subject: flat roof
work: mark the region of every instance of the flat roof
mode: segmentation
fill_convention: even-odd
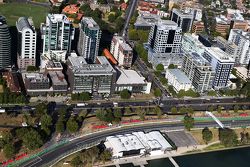
[[[234,60],[233,58],[232,58],[225,52],[219,48],[217,47],[205,47],[205,50],[211,54],[211,55],[217,59],[222,62],[232,62],[233,64]]]
[[[192,82],[190,80],[181,70],[177,69],[168,69],[169,72],[176,77],[176,81],[177,80],[181,83],[190,83],[191,85]]]
[[[120,74],[117,80],[116,84],[144,84],[145,82],[145,78],[135,71],[134,70],[118,69],[117,67],[117,69],[120,73]]]

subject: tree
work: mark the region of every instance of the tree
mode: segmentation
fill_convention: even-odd
[[[238,112],[240,108],[239,105],[235,105],[234,108],[234,112],[237,113]]]
[[[171,113],[175,114],[175,113],[179,112],[178,111],[176,107],[172,107],[171,109]]]
[[[38,70],[38,68],[34,66],[28,66],[27,68],[27,72],[33,72]]]
[[[45,114],[46,114],[47,109],[47,105],[43,103],[39,103],[38,105],[36,105],[35,109],[36,107],[35,115],[39,118],[40,118]]]
[[[161,118],[162,116],[162,112],[161,108],[157,106],[157,107],[154,108],[154,111],[158,118]]]
[[[180,113],[187,113],[187,108],[183,107],[182,106],[179,110]]]
[[[184,125],[187,130],[190,131],[191,127],[192,129],[194,125],[194,118],[193,117],[189,115],[185,115],[184,120]]]
[[[121,91],[120,94],[121,98],[124,99],[129,99],[131,96],[131,94],[129,90],[125,89]]]
[[[194,113],[194,109],[191,107],[187,107],[186,109],[189,114],[193,114]]]
[[[96,111],[96,116],[99,120],[104,121],[105,121],[105,116],[107,112],[105,111],[107,110],[100,109]]]
[[[112,155],[111,151],[106,149],[107,150],[105,150],[100,154],[100,158],[103,162],[111,160],[112,156]]]
[[[202,137],[206,144],[210,141],[211,141],[213,136],[212,131],[210,131],[208,127],[205,127],[202,131]]]
[[[83,163],[80,157],[81,156],[77,156],[75,157],[70,161],[70,165],[74,167],[79,167],[83,165]]]
[[[212,112],[214,111],[214,107],[212,105],[208,107],[208,109],[211,113]]]
[[[119,108],[115,108],[117,109],[114,109],[113,113],[115,118],[120,118],[118,119],[122,118],[122,112]]]
[[[218,106],[217,111],[219,113],[223,112],[222,111],[222,107],[220,106]]]
[[[164,66],[162,64],[158,64],[156,67],[156,70],[159,71],[163,72],[164,70]]]
[[[80,92],[79,99],[79,100],[86,101],[90,100],[91,98],[90,99],[90,94],[87,92],[82,92],[81,94]]]
[[[126,107],[125,110],[126,115],[127,114],[131,114],[132,111],[131,111],[130,107]]]
[[[50,135],[51,131],[50,129],[52,124],[52,119],[50,115],[46,114],[42,116],[41,119],[41,129],[44,130],[47,135]]]
[[[170,64],[168,67],[168,69],[173,69],[177,68],[177,66],[173,64]]]
[[[234,130],[227,128],[222,128],[224,129],[219,129],[219,139],[222,144],[226,147],[229,147],[237,145],[238,142],[237,137],[238,139],[237,135]]]
[[[14,144],[8,143],[4,145],[6,146],[3,147],[3,151],[6,158],[8,158],[8,159],[13,157],[14,156],[16,151],[14,146],[12,145]]]
[[[139,38],[137,30],[133,29],[129,29],[129,33],[128,33],[130,41],[131,40],[138,40]]]
[[[162,93],[160,89],[158,88],[157,87],[154,91],[154,95],[157,97],[163,96],[162,95]]]
[[[121,17],[118,17],[115,22],[116,24],[116,31],[119,32],[123,29],[124,24],[125,20]]]
[[[208,91],[207,95],[210,96],[217,96],[217,95],[216,91],[211,90],[209,91]]]
[[[64,121],[63,118],[59,118],[57,121],[56,126],[56,132],[60,133],[64,131],[65,129],[64,125]]]
[[[79,127],[79,126],[75,119],[71,117],[67,122],[66,124],[67,130],[68,132],[73,133],[77,132],[77,131]]]
[[[116,19],[115,15],[112,13],[110,15],[109,13],[108,20],[109,22],[113,23]]]
[[[141,120],[145,120],[145,118],[146,112],[141,108],[136,108],[136,111],[135,111],[138,116],[139,116]]]
[[[23,141],[24,146],[26,147],[30,150],[34,150],[38,148],[43,145],[43,141],[41,136],[35,129],[31,128],[22,128],[17,130],[16,129],[16,133],[19,139]]]

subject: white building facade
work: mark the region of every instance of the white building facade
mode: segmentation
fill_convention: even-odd
[[[19,69],[24,70],[29,66],[35,66],[36,64],[36,48],[37,34],[32,20],[24,17],[20,17],[16,23],[17,30],[18,32],[18,54],[17,61]]]

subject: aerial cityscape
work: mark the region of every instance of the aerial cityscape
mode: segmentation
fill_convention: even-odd
[[[145,167],[249,167],[250,151],[250,0],[0,0],[0,165],[4,167],[48,167],[132,167],[136,166]]]

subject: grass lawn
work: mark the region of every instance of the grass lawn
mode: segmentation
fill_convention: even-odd
[[[46,7],[37,6],[29,4],[19,3],[9,3],[7,4],[0,4],[0,15],[1,15],[5,16],[7,20],[7,24],[10,26],[15,26],[18,19],[20,17],[26,16],[27,17],[32,17],[36,28],[40,27],[40,23],[45,22],[46,16],[49,11],[50,10]]]

